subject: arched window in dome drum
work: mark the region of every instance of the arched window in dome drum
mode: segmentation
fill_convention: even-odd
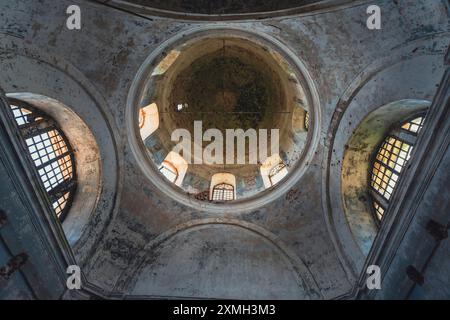
[[[163,161],[162,165],[160,166],[159,170],[169,181],[173,183],[177,180],[178,176],[178,171],[174,165],[171,162],[167,161]]]
[[[306,130],[309,130],[310,124],[310,116],[308,110],[305,114],[304,121],[304,126]]]
[[[234,200],[234,186],[224,183],[222,183],[215,186],[214,185],[212,196],[212,200],[215,201],[229,201]]]
[[[271,170],[269,174],[269,178],[272,186],[276,185],[279,181],[280,181],[286,176],[288,172],[287,171],[286,166],[284,163],[280,163],[271,169]]]
[[[181,185],[188,169],[188,164],[180,154],[176,152],[172,151],[167,154],[164,160],[159,166],[159,171],[167,180],[176,185],[179,186]]]

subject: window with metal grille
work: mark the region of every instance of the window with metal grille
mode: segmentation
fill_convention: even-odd
[[[67,139],[64,134],[58,127],[54,120],[44,113],[36,109],[27,103],[14,99],[10,99],[10,106],[23,139],[27,147],[30,156],[52,204],[53,209],[58,218],[63,221],[66,216],[71,204],[76,187],[75,170],[75,164],[73,151]]]
[[[412,145],[391,136],[387,137],[378,151],[373,166],[371,184],[373,188],[387,200],[389,200],[397,183],[401,172],[407,161],[409,160],[412,149]]]
[[[373,206],[378,219],[381,220],[384,214],[385,210],[377,201],[373,201]]]
[[[169,181],[173,183],[177,180],[178,176],[178,171],[175,167],[174,165],[167,161],[163,161],[159,169],[160,173],[164,175]]]
[[[309,130],[310,121],[310,117],[309,112],[306,112],[305,115],[304,122],[304,126],[306,130]]]
[[[229,201],[234,200],[234,187],[229,184],[223,183],[215,186],[214,186],[212,194],[212,200],[215,201]]]
[[[272,168],[269,174],[269,179],[271,183],[272,186],[277,184],[280,181],[286,176],[288,172],[286,167],[284,163],[279,163],[279,164]]]
[[[419,115],[403,123],[398,127],[393,128],[389,134],[384,140],[374,155],[370,172],[370,189],[373,200],[373,207],[375,216],[377,221],[381,221],[388,206],[393,193],[400,179],[403,170],[410,159],[414,144],[417,138],[417,134],[421,129],[425,120],[425,115]]]
[[[425,119],[424,115],[420,117],[418,117],[411,120],[402,125],[402,129],[415,133],[420,133],[418,132],[422,129]]]

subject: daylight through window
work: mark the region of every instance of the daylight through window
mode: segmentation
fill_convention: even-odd
[[[64,219],[70,206],[76,186],[75,178],[74,155],[71,147],[63,133],[57,126],[54,120],[31,106],[23,102],[15,100],[11,100],[11,108],[33,162],[51,202],[55,213],[61,221]]]

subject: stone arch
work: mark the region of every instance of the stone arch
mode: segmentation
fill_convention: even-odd
[[[100,179],[101,171],[101,164],[99,148],[94,136],[84,121],[69,107],[54,99],[41,95],[30,93],[8,93],[6,97],[15,99],[28,103],[37,109],[43,112],[55,120],[59,128],[65,135],[74,151],[76,174],[77,190],[71,203],[71,207],[62,225],[68,240],[72,244],[77,241],[95,209],[101,192],[101,183]]]
[[[104,233],[104,229],[115,214],[119,199],[121,171],[119,170],[122,158],[117,152],[117,144],[120,140],[114,121],[109,113],[107,104],[103,97],[95,90],[95,86],[77,69],[62,58],[53,56],[47,51],[43,52],[7,35],[1,40],[6,52],[12,53],[6,57],[4,62],[9,66],[3,70],[4,75],[3,79],[15,79],[14,83],[4,81],[0,85],[5,92],[24,93],[31,92],[45,97],[49,97],[70,107],[86,124],[97,141],[102,161],[101,168],[101,191],[99,197],[98,204],[84,228],[68,241],[72,248],[64,247],[65,253],[69,256],[74,255],[78,264],[82,266],[86,261],[93,246]],[[26,74],[30,77],[14,77],[15,73]]]
[[[115,294],[130,296],[137,295],[142,298],[160,295],[155,292],[148,294],[144,293],[142,288],[133,292],[141,274],[149,264],[154,264],[158,266],[157,257],[161,252],[157,249],[176,236],[186,234],[201,228],[210,228],[214,226],[236,229],[245,234],[262,240],[271,248],[277,252],[278,260],[282,261],[295,279],[295,286],[299,288],[301,293],[297,298],[308,299],[318,299],[323,297],[313,276],[308,268],[296,254],[290,251],[284,243],[273,234],[265,229],[253,224],[239,220],[222,218],[210,218],[212,219],[193,220],[175,227],[165,232],[153,240],[134,258],[130,268],[123,272],[116,283],[114,290]],[[230,240],[229,233],[227,228],[226,237]],[[255,298],[265,298],[256,294]],[[245,247],[240,243],[238,247]]]
[[[329,140],[324,147],[326,156],[323,161],[323,193],[322,200],[325,218],[331,236],[340,258],[350,277],[357,277],[364,264],[365,255],[355,240],[345,217],[341,193],[331,190],[341,190],[341,178],[342,162],[346,143],[357,127],[369,113],[378,108],[392,102],[410,99],[415,100],[432,100],[441,77],[443,68],[435,68],[443,65],[441,57],[442,52],[414,52],[414,48],[427,39],[420,39],[411,42],[404,48],[399,48],[369,65],[350,85],[339,100],[328,131]],[[398,74],[402,74],[402,80],[396,79]],[[405,70],[411,74],[410,77],[404,74]],[[417,78],[418,73],[422,76]]]
[[[369,193],[369,171],[372,165],[371,158],[379,145],[385,138],[394,124],[397,124],[422,111],[426,110],[432,102],[421,100],[402,100],[400,101],[392,102],[373,111],[361,122],[347,142],[343,160],[342,159],[341,183],[343,202],[343,207],[347,222],[356,241],[362,252],[367,255],[377,234],[378,230],[372,211],[371,197]]]

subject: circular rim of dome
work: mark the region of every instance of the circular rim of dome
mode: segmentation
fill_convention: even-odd
[[[320,121],[321,117],[319,96],[314,82],[304,63],[285,45],[276,39],[266,34],[256,33],[248,30],[221,25],[203,26],[184,31],[165,41],[146,58],[136,74],[129,89],[126,106],[126,121],[128,140],[133,154],[144,175],[156,186],[158,190],[170,198],[194,209],[216,213],[234,212],[238,213],[259,208],[272,202],[288,192],[298,182],[305,172],[317,148],[320,134]],[[163,52],[168,52],[172,49],[189,41],[200,41],[205,38],[210,38],[217,36],[233,37],[263,44],[276,52],[289,62],[297,76],[304,81],[304,89],[309,98],[310,121],[311,125],[308,136],[308,141],[301,159],[283,181],[274,188],[270,188],[250,197],[235,200],[231,202],[216,203],[194,199],[176,186],[167,182],[166,178],[159,172],[150,158],[139,133],[138,118],[139,101],[147,80],[155,67],[155,63],[161,56]]]
[[[171,18],[179,20],[196,21],[231,21],[254,20],[270,19],[276,17],[287,17],[291,16],[317,14],[319,12],[326,12],[355,5],[353,0],[319,0],[318,2],[294,6],[272,11],[265,10],[236,13],[210,14],[191,12],[184,12],[175,10],[171,10],[142,5],[122,0],[110,0],[107,5],[120,10],[126,10],[142,16],[151,16]]]

